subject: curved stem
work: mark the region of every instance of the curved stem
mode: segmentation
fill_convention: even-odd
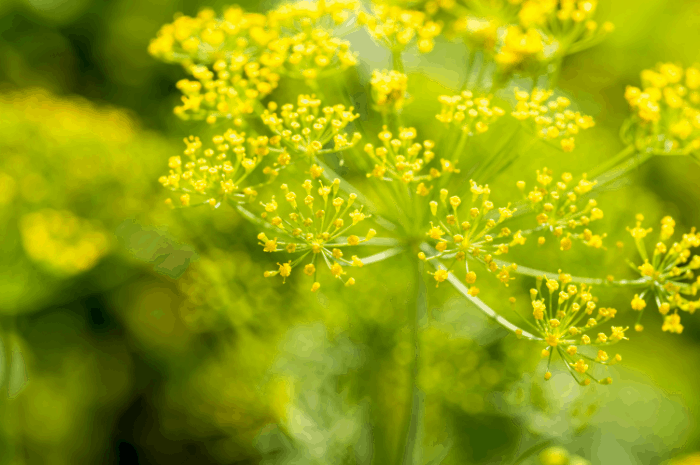
[[[512,323],[500,315],[480,299],[469,294],[469,290],[466,285],[461,282],[456,276],[450,273],[447,279],[455,288],[459,292],[479,309],[484,314],[508,330],[519,335],[519,337],[534,341],[542,341],[542,338],[525,331]],[[424,243],[419,247],[423,252],[429,255],[434,255],[437,253],[428,243]],[[431,260],[430,263],[437,269],[448,269],[438,260]]]

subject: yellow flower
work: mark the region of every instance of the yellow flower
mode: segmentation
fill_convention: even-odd
[[[343,266],[351,266],[360,267],[364,265],[362,259],[356,255],[352,255],[351,261],[344,258],[343,249],[367,242],[376,235],[376,231],[370,228],[365,237],[361,238],[354,234],[346,236],[349,231],[372,216],[364,213],[362,207],[351,210],[358,195],[352,194],[345,198],[339,196],[340,181],[336,179],[329,186],[320,180],[313,182],[309,180],[304,181],[301,186],[306,194],[300,202],[302,196],[290,190],[289,186],[285,184],[280,186],[286,202],[278,205],[273,196],[270,202],[261,204],[264,208],[261,217],[275,227],[283,237],[271,239],[263,232],[258,235],[259,242],[265,252],[281,252],[292,254],[298,257],[284,264],[284,269],[274,272],[267,272],[265,276],[275,276],[279,274],[283,277],[287,277],[293,268],[301,265],[305,275],[316,276],[318,259],[328,264],[331,274],[342,281],[347,285],[351,285],[355,282],[352,278],[344,279]],[[319,288],[315,283],[311,290],[315,292]],[[306,258],[308,263],[300,265]],[[319,209],[319,205],[328,207]],[[314,183],[319,187],[314,190]]]
[[[440,24],[429,20],[425,13],[419,11],[406,9],[391,5],[380,4],[373,5],[371,14],[361,12],[358,17],[359,23],[365,25],[373,38],[394,52],[402,50],[412,43],[416,43],[420,52],[425,53],[431,51],[434,45],[434,38],[440,34],[441,30]]]
[[[631,302],[631,306],[633,310],[641,311],[642,310],[646,307],[646,303],[644,299],[640,298],[638,294],[635,294],[635,295]]]
[[[438,99],[442,106],[440,114],[436,115],[436,119],[441,122],[456,128],[470,135],[479,134],[487,131],[490,125],[506,113],[500,107],[492,106],[489,99],[484,97],[475,98],[471,91],[464,91],[460,94],[451,96],[445,95],[440,96]]]
[[[658,154],[670,154],[685,155],[700,150],[700,94],[696,85],[698,71],[694,68],[685,69],[671,63],[662,63],[655,69],[643,70],[641,74],[642,87],[627,86],[625,97],[634,113],[622,136],[626,142],[634,145],[640,150],[648,150]],[[684,76],[687,86],[683,85]]]
[[[523,121],[532,121],[538,136],[544,139],[559,141],[563,150],[569,152],[574,149],[574,137],[581,131],[593,127],[595,123],[592,117],[568,109],[571,103],[566,97],[559,97],[549,100],[553,92],[535,89],[530,93],[515,88],[517,103],[512,115],[517,119]]]
[[[297,97],[297,105],[287,104],[282,106],[279,113],[275,112],[277,105],[271,102],[261,116],[263,122],[279,137],[282,144],[293,153],[302,153],[313,159],[323,153],[336,152],[349,149],[358,143],[361,138],[359,133],[349,134],[343,131],[347,125],[354,121],[360,115],[355,113],[353,107],[347,108],[343,105],[321,107],[321,101],[313,95],[306,95],[302,94]],[[315,164],[315,171],[311,171],[314,178],[320,176],[322,170]]]
[[[680,324],[680,316],[675,313],[665,317],[663,327],[662,325],[662,330],[678,334],[682,333],[683,329],[683,325]]]
[[[389,111],[400,110],[406,102],[407,94],[408,79],[406,75],[393,70],[374,70],[370,82],[373,99],[380,111]]]

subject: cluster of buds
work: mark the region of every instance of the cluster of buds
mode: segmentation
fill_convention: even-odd
[[[621,361],[619,354],[612,357],[602,348],[627,339],[625,332],[629,328],[611,326],[609,335],[598,330],[599,326],[614,318],[617,312],[614,308],[597,307],[596,299],[591,292],[591,288],[583,284],[577,285],[571,283],[571,275],[560,273],[559,280],[550,280],[545,277],[538,277],[536,289],[530,289],[531,301],[535,323],[533,327],[548,345],[542,352],[542,357],[548,357],[548,367],[544,379],[549,380],[551,376],[549,368],[555,351],[559,354],[569,372],[580,385],[588,385],[592,380],[601,384],[610,384],[613,380],[608,377],[600,379],[595,378],[589,371],[589,364],[605,366]],[[589,346],[598,349],[596,354],[586,354]],[[547,290],[548,296],[543,295],[543,281]],[[596,336],[588,335],[596,331]]]
[[[354,112],[354,107],[347,108],[341,104],[323,107],[320,100],[313,95],[298,95],[297,105],[285,104],[280,109],[279,114],[275,112],[277,105],[273,102],[268,105],[268,109],[262,113],[262,122],[281,138],[281,143],[287,147],[290,151],[304,154],[312,160],[317,156],[324,153],[341,151],[353,147],[361,139],[361,135],[357,132],[351,135],[343,131],[347,125],[360,116]]]
[[[396,180],[406,184],[420,182],[418,190],[419,194],[428,195],[429,189],[420,181],[430,180],[440,176],[440,172],[434,167],[429,174],[420,174],[421,169],[432,161],[435,155],[432,151],[435,145],[433,141],[427,140],[422,143],[414,142],[417,136],[415,128],[400,128],[397,138],[384,126],[379,136],[382,146],[376,147],[370,143],[365,145],[364,150],[375,164],[372,172],[367,174],[368,177],[374,177],[384,180],[392,181]]]
[[[313,1],[303,0],[296,2],[283,4],[276,9],[269,12],[267,16],[270,26],[277,29],[281,28],[294,29],[301,27],[316,26],[321,26],[329,28],[343,24],[349,19],[356,15],[361,5],[360,1],[354,0],[333,0]]]
[[[489,129],[489,125],[496,121],[498,118],[504,115],[504,110],[497,106],[492,106],[489,98],[483,97],[474,97],[471,91],[466,90],[460,94],[451,96],[443,95],[438,99],[442,106],[441,113],[435,116],[437,120],[451,127],[455,127],[462,131],[471,135],[484,133]]]
[[[634,113],[624,129],[623,135],[628,143],[634,144],[640,150],[649,150],[654,153],[683,155],[700,150],[700,69],[692,67],[685,69],[670,63],[659,64],[656,70],[644,70],[641,74],[642,88],[627,86],[625,97]]]
[[[512,217],[515,210],[507,206],[496,209],[489,199],[490,191],[488,185],[482,186],[471,180],[471,202],[463,202],[460,196],[450,196],[446,188],[440,191],[439,201],[430,201],[431,212],[435,219],[427,233],[438,254],[429,257],[423,252],[419,253],[419,259],[428,261],[443,258],[453,259],[447,270],[439,269],[432,275],[438,284],[446,280],[453,266],[457,263],[464,263],[466,272],[464,279],[470,286],[469,293],[474,297],[480,290],[473,285],[477,276],[475,272],[469,269],[468,260],[481,263],[488,271],[496,274],[497,279],[507,286],[512,279],[509,272],[517,270],[516,264],[499,266],[494,257],[508,253],[510,247],[524,244],[526,239],[519,230],[514,234],[506,227],[496,228]]]
[[[46,209],[24,215],[20,221],[20,231],[23,246],[29,257],[49,270],[59,275],[72,275],[89,270],[107,253],[110,247],[108,236],[100,225],[90,220],[81,218],[68,211],[61,211]]]
[[[419,2],[414,8],[422,10],[434,21],[442,25],[448,37],[460,36],[475,48],[483,50],[493,57],[506,70],[553,61],[593,46],[606,37],[614,28],[611,23],[605,22],[601,25],[595,20],[597,1],[576,0],[552,1],[530,0],[493,0],[488,2],[466,3],[451,1],[429,0]]]
[[[227,61],[222,59],[215,62],[212,70],[202,65],[191,66],[190,71],[196,80],[182,79],[177,84],[178,89],[183,93],[182,100],[182,105],[175,107],[174,113],[183,119],[204,119],[211,124],[222,118],[232,120],[235,126],[240,127],[244,124],[243,117],[254,112],[261,99],[265,98],[277,87],[280,76],[267,67],[261,67],[258,62]]]
[[[169,159],[170,174],[159,177],[159,182],[171,191],[181,193],[179,200],[182,206],[205,203],[217,208],[222,201],[230,197],[253,197],[258,194],[255,189],[273,180],[278,175],[278,170],[266,165],[261,171],[269,179],[258,184],[249,184],[244,187],[244,183],[261,165],[270,151],[269,146],[276,142],[264,136],[246,139],[245,134],[229,129],[222,135],[213,136],[214,148],[202,149],[202,141],[197,137],[191,136],[184,139],[186,146],[184,153],[186,159],[183,164],[182,156],[174,156]]]
[[[420,52],[427,53],[433,49],[435,37],[439,35],[442,29],[439,23],[429,20],[426,14],[420,11],[404,9],[399,6],[380,4],[373,6],[371,15],[362,11],[358,17],[359,23],[366,26],[371,36],[392,51],[402,51],[415,41]]]
[[[546,61],[550,58],[548,54],[544,54],[545,50],[555,50],[551,47],[545,47],[545,45],[552,45],[545,42],[548,39],[539,31],[533,28],[525,29],[517,25],[511,25],[504,29],[502,37],[498,42],[496,47],[497,51],[494,58],[497,63],[505,68],[511,68],[517,66],[521,66],[533,61],[537,62],[542,61]]]
[[[559,57],[565,56],[590,47],[596,44],[615,28],[611,22],[604,22],[601,26],[593,19],[596,13],[597,5],[597,0],[566,0],[558,2],[535,0],[527,0],[522,2],[518,14],[519,23],[524,28],[534,28],[545,35],[557,44],[556,53]]]
[[[214,11],[210,9],[202,9],[196,17],[181,15],[177,16],[173,23],[164,25],[158,32],[156,37],[150,42],[148,50],[151,55],[164,61],[171,62],[210,63],[216,60],[226,57],[231,49],[246,49],[252,47],[260,47],[265,45],[275,36],[267,29],[267,19],[265,15],[244,12],[240,7],[231,7],[224,10],[222,17],[217,17]]]
[[[562,96],[549,100],[553,92],[535,89],[530,93],[515,88],[515,95],[517,102],[512,116],[521,121],[530,120],[534,122],[538,136],[548,141],[559,141],[562,149],[568,153],[575,148],[574,138],[580,131],[593,127],[595,123],[592,117],[569,110],[570,100]]]
[[[408,96],[407,92],[408,80],[406,75],[393,70],[389,71],[385,70],[374,70],[370,81],[372,97],[378,110],[383,113],[401,110],[406,103]]]
[[[339,73],[348,68],[357,65],[357,55],[350,50],[350,43],[334,36],[326,29],[317,28],[306,31],[300,32],[288,37],[281,37],[270,42],[266,50],[260,57],[260,62],[277,70],[291,78],[313,80]]]
[[[640,293],[635,295],[631,302],[632,309],[640,313],[639,321],[647,304],[647,298],[651,298],[664,318],[663,330],[680,334],[683,330],[678,309],[693,314],[700,305],[700,299],[695,298],[700,287],[700,275],[696,276],[696,270],[700,269],[700,255],[693,255],[691,249],[700,247],[700,234],[693,228],[690,233],[684,234],[679,242],[667,243],[675,231],[675,221],[669,215],[661,220],[659,238],[650,257],[645,244],[645,239],[653,229],[642,227],[643,216],[638,214],[635,228],[628,228],[641,258],[644,262],[640,265],[632,265],[647,282],[645,289]],[[638,322],[638,330],[642,329]]]
[[[585,174],[572,189],[569,189],[574,177],[569,173],[562,174],[561,181],[555,182],[550,169],[537,170],[536,183],[531,191],[526,192],[526,183],[522,181],[517,181],[517,187],[524,193],[526,200],[537,215],[536,219],[539,226],[535,231],[550,231],[559,241],[561,250],[567,250],[571,248],[574,240],[579,240],[587,246],[595,248],[602,248],[605,235],[594,234],[588,227],[591,222],[602,219],[604,215],[594,199],[589,199],[583,206],[579,198],[592,190],[596,182],[587,180]],[[544,244],[546,237],[542,236],[537,239],[540,245]]]
[[[270,238],[264,233],[258,234],[258,239],[265,252],[282,252],[294,255],[294,259],[278,264],[279,269],[265,272],[265,277],[281,276],[285,280],[289,277],[293,269],[306,263],[303,267],[304,274],[313,278],[312,292],[317,290],[321,287],[317,279],[317,266],[324,262],[331,274],[349,286],[355,283],[354,278],[345,278],[346,273],[344,268],[348,266],[363,267],[363,261],[355,254],[349,259],[344,256],[343,249],[365,243],[374,237],[376,232],[371,228],[364,237],[346,234],[371,215],[364,214],[362,207],[351,210],[357,196],[351,193],[347,199],[338,196],[340,182],[337,178],[331,185],[324,185],[322,181],[318,181],[319,186],[314,196],[314,182],[307,180],[301,185],[307,195],[302,199],[285,184],[281,186],[282,194],[290,212],[282,217],[278,212],[279,206],[274,196],[268,203],[262,203],[264,210],[261,216],[273,226],[284,237],[280,240],[276,237]]]

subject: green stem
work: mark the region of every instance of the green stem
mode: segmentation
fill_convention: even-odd
[[[523,330],[500,315],[480,299],[469,294],[469,290],[454,274],[450,273],[447,279],[455,288],[461,294],[477,307],[483,313],[488,317],[508,330],[519,335],[522,338],[534,341],[542,341],[542,338]],[[433,256],[437,253],[428,243],[422,243],[419,248],[427,255]],[[438,260],[430,260],[430,263],[437,269],[448,269]]]
[[[424,277],[424,261],[414,260],[415,265],[416,295],[412,307],[414,311],[410,322],[414,354],[411,371],[411,380],[410,397],[407,407],[403,425],[404,437],[397,455],[397,465],[411,465],[421,462],[416,460],[416,454],[420,454],[419,433],[423,417],[423,407],[424,395],[420,390],[417,384],[420,360],[420,345],[419,341],[420,330],[427,320],[427,295]]]
[[[575,283],[600,286],[608,286],[640,288],[649,287],[651,282],[649,278],[641,278],[633,280],[624,280],[610,281],[606,279],[574,276],[571,276],[571,281]],[[553,273],[518,265],[514,272],[521,275],[535,277],[539,277],[543,276],[551,280],[559,280],[559,274]],[[500,260],[494,260],[500,267],[509,267],[512,263]]]
[[[394,70],[400,72],[400,73],[404,73],[404,66],[401,54],[402,54],[402,51],[397,49],[393,49],[395,50],[392,50],[392,65]]]
[[[616,166],[622,162],[634,153],[636,149],[634,145],[630,145],[624,149],[614,156],[605,162],[595,167],[596,168],[592,170],[587,174],[592,178],[596,178],[610,169]]]
[[[13,324],[9,321],[11,317],[4,317],[0,323],[0,342],[3,346],[0,348],[3,352],[2,364],[0,367],[0,397],[7,397],[1,394],[1,393],[6,390],[6,386],[8,385],[10,376],[12,352],[10,326]]]

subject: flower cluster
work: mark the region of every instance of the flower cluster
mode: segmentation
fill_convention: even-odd
[[[449,126],[458,128],[458,129],[471,135],[486,132],[491,124],[505,114],[504,110],[497,106],[492,106],[489,98],[483,97],[474,97],[471,91],[464,91],[460,94],[449,96],[444,94],[438,98],[442,106],[440,114],[436,115],[437,120]]]
[[[612,23],[606,22],[601,26],[593,19],[596,13],[597,1],[585,1],[568,0],[559,2],[546,0],[499,0],[487,2],[467,3],[430,0],[422,3],[421,8],[433,19],[445,25],[447,36],[463,36],[471,44],[490,53],[499,64],[505,68],[512,68],[540,62],[548,62],[588,48],[600,42],[613,28]]]
[[[408,97],[407,91],[408,79],[406,75],[393,70],[389,71],[385,70],[374,70],[370,81],[372,96],[378,110],[383,113],[401,110],[405,104]]]
[[[184,15],[177,15],[173,23],[164,25],[158,32],[156,38],[151,41],[148,49],[150,54],[159,59],[170,62],[210,63],[218,59],[228,58],[231,49],[245,49],[251,46],[263,46],[274,36],[266,29],[267,21],[265,15],[244,12],[240,7],[231,7],[224,10],[222,17],[218,18],[212,9],[202,9],[195,18]]]
[[[211,124],[222,118],[232,120],[235,126],[240,127],[244,124],[243,117],[252,114],[261,100],[267,96],[277,87],[280,75],[267,67],[261,67],[259,63],[254,61],[245,63],[244,60],[228,62],[222,59],[215,62],[213,66],[214,72],[204,65],[191,66],[190,71],[196,80],[182,79],[177,84],[178,89],[183,93],[182,104],[174,109],[175,114],[184,119],[204,119]]]
[[[275,112],[278,106],[274,103],[270,103],[262,115],[262,122],[269,127],[272,132],[281,138],[281,143],[287,147],[290,151],[304,154],[312,160],[318,155],[327,152],[335,152],[348,149],[357,144],[361,138],[360,134],[356,132],[351,135],[343,131],[347,125],[360,116],[354,112],[354,107],[347,108],[340,104],[332,106],[321,107],[321,100],[312,95],[298,95],[297,105],[286,104],[281,107],[279,114]],[[324,150],[323,148],[332,142],[333,144]]]
[[[313,277],[312,292],[320,289],[320,284],[317,280],[317,266],[324,262],[333,276],[339,279],[349,286],[355,283],[354,278],[344,278],[346,266],[363,266],[363,261],[354,254],[350,259],[344,258],[343,248],[357,246],[368,241],[377,233],[371,228],[363,238],[353,235],[345,236],[348,232],[370,216],[362,211],[362,207],[351,210],[357,196],[351,193],[347,199],[338,196],[340,182],[337,178],[331,185],[324,185],[322,181],[318,181],[319,186],[314,195],[314,182],[307,180],[301,185],[307,195],[302,199],[285,184],[280,187],[290,211],[287,215],[281,217],[278,211],[279,206],[274,196],[268,203],[262,203],[264,210],[261,217],[269,222],[284,237],[281,241],[276,237],[271,238],[263,232],[258,235],[258,239],[265,252],[283,252],[297,256],[292,260],[278,264],[279,270],[265,272],[265,277],[280,276],[285,280],[289,277],[293,269],[303,262],[309,261],[303,268],[305,275]]]
[[[434,46],[434,38],[440,34],[441,28],[439,23],[429,20],[426,14],[420,11],[404,9],[399,6],[380,4],[372,6],[372,14],[361,12],[358,19],[361,24],[365,25],[372,37],[393,51],[402,51],[415,40],[421,53],[430,52]]]
[[[357,13],[361,3],[356,0],[329,0],[316,2],[312,1],[303,0],[297,2],[284,4],[274,10],[270,11],[267,15],[269,23],[276,28],[282,27],[291,29],[308,26],[316,26],[331,27],[339,25],[345,22]]]
[[[353,0],[338,0],[326,2],[301,2],[284,5],[266,15],[247,13],[237,7],[227,8],[219,18],[211,9],[204,9],[195,17],[178,15],[174,22],[164,26],[150,44],[149,51],[154,56],[167,62],[179,62],[195,78],[181,80],[177,86],[183,92],[182,105],[175,108],[175,113],[186,119],[205,119],[211,124],[222,118],[233,119],[235,126],[243,126],[243,116],[262,111],[259,103],[276,88],[281,75],[311,81],[340,72],[356,64],[357,59],[348,42],[335,36],[333,28],[356,14],[360,4]]]
[[[537,170],[536,183],[531,191],[526,192],[526,183],[522,181],[517,181],[517,186],[524,194],[529,205],[537,215],[536,220],[539,226],[531,232],[548,231],[554,235],[559,241],[561,250],[567,250],[571,248],[574,240],[579,240],[589,247],[602,248],[605,235],[594,234],[588,227],[592,222],[603,218],[603,211],[597,207],[597,203],[594,199],[590,199],[582,206],[579,198],[592,190],[596,183],[586,179],[585,174],[571,190],[570,186],[574,177],[569,173],[562,174],[561,181],[555,182],[552,171],[544,167],[543,171]],[[540,244],[545,243],[545,239],[542,235],[538,240]],[[577,232],[581,228],[586,228],[582,231]]]
[[[691,249],[700,247],[700,234],[693,228],[690,233],[684,234],[679,242],[667,243],[675,231],[675,221],[669,216],[662,218],[658,239],[650,256],[645,244],[645,239],[653,229],[642,227],[643,216],[638,214],[635,228],[628,228],[641,258],[644,262],[640,266],[632,265],[646,281],[646,288],[640,293],[635,295],[631,302],[632,309],[641,313],[647,307],[646,297],[652,297],[659,311],[665,317],[662,330],[680,334],[683,330],[677,310],[687,311],[692,314],[700,305],[700,298],[695,298],[700,287],[700,275],[696,276],[696,270],[700,269],[700,255],[693,255]]]
[[[648,150],[660,154],[678,154],[683,155],[700,150],[700,68],[691,67],[684,69],[669,62],[657,66],[656,70],[644,70],[641,74],[642,88],[627,86],[625,97],[634,113],[624,129],[624,136],[630,144],[634,144],[640,150]]]
[[[602,348],[627,339],[625,333],[628,327],[611,326],[609,335],[598,330],[599,326],[614,318],[617,312],[614,308],[597,307],[596,299],[591,292],[591,288],[583,284],[572,284],[570,275],[561,273],[558,281],[541,277],[537,278],[537,288],[530,291],[533,314],[535,322],[532,326],[548,345],[542,352],[542,356],[549,358],[545,379],[552,377],[549,368],[555,350],[564,361],[567,369],[580,385],[589,385],[591,380],[603,384],[611,384],[612,378],[597,379],[589,371],[589,363],[605,366],[621,361],[619,354],[612,357]],[[598,348],[596,356],[584,353],[588,346]],[[543,294],[543,281],[547,290],[547,295]],[[587,333],[597,332],[596,337]]]
[[[375,164],[373,170],[366,176],[387,180],[396,180],[408,184],[433,179],[440,176],[440,172],[435,168],[431,169],[429,174],[420,174],[421,169],[432,161],[435,155],[432,151],[435,145],[433,141],[427,140],[422,143],[414,142],[417,136],[416,128],[400,128],[396,138],[384,125],[383,131],[378,134],[382,145],[377,147],[370,143],[365,145],[364,150]],[[418,187],[419,194],[426,195],[430,190],[422,183]],[[452,165],[448,163],[448,168],[453,170]]]
[[[459,262],[465,264],[466,275],[464,280],[472,286],[475,282],[478,274],[469,269],[468,260],[479,262],[490,272],[496,273],[496,277],[507,286],[511,280],[510,272],[518,268],[515,264],[499,266],[493,257],[508,253],[510,247],[524,244],[526,239],[519,231],[514,234],[506,227],[496,228],[511,217],[515,211],[508,206],[496,209],[489,199],[490,191],[488,185],[482,186],[471,180],[470,183],[471,197],[470,201],[463,202],[460,196],[450,196],[446,188],[440,191],[439,201],[430,201],[430,208],[436,222],[432,223],[427,235],[434,244],[438,253],[428,258],[422,251],[419,255],[420,260],[432,260],[444,257],[454,259],[447,270],[439,269],[432,275],[438,284],[446,280],[453,265]],[[471,286],[469,292],[473,296],[479,293],[479,288]]]
[[[553,51],[557,49],[548,42],[544,42],[548,39],[538,31],[532,28],[525,30],[521,27],[516,25],[505,28],[502,39],[498,41],[497,51],[495,55],[494,60],[500,65],[505,68],[509,68],[534,62],[545,61],[551,58],[550,54],[545,54],[545,51]]]
[[[193,203],[205,203],[217,208],[223,200],[233,197],[253,197],[258,194],[255,189],[269,182],[277,176],[278,170],[266,165],[260,172],[269,177],[268,181],[244,186],[244,182],[259,168],[270,152],[269,145],[275,145],[276,141],[263,136],[246,138],[246,134],[230,129],[223,134],[212,137],[215,148],[202,149],[202,141],[197,137],[191,136],[185,139],[186,148],[184,152],[186,159],[183,164],[182,156],[174,156],[169,159],[170,173],[159,178],[160,183],[171,191],[181,193],[179,200],[182,206],[188,206]]]
[[[592,117],[568,109],[571,103],[566,97],[560,97],[550,100],[553,92],[535,89],[530,93],[515,88],[515,95],[517,102],[512,115],[520,121],[530,120],[534,122],[537,135],[545,140],[558,141],[564,151],[569,152],[575,148],[574,137],[582,130],[589,129],[595,125]]]
[[[46,209],[24,215],[20,221],[20,228],[22,243],[26,252],[32,260],[41,264],[54,273],[61,275],[72,275],[92,269],[97,263],[109,250],[109,243],[108,236],[98,224],[89,220],[78,217],[68,211],[61,211]]]
[[[357,61],[356,54],[350,50],[350,43],[333,36],[330,31],[319,28],[299,32],[289,37],[283,37],[271,41],[260,59],[261,63],[274,68],[292,78],[312,80],[335,74],[356,65]]]

